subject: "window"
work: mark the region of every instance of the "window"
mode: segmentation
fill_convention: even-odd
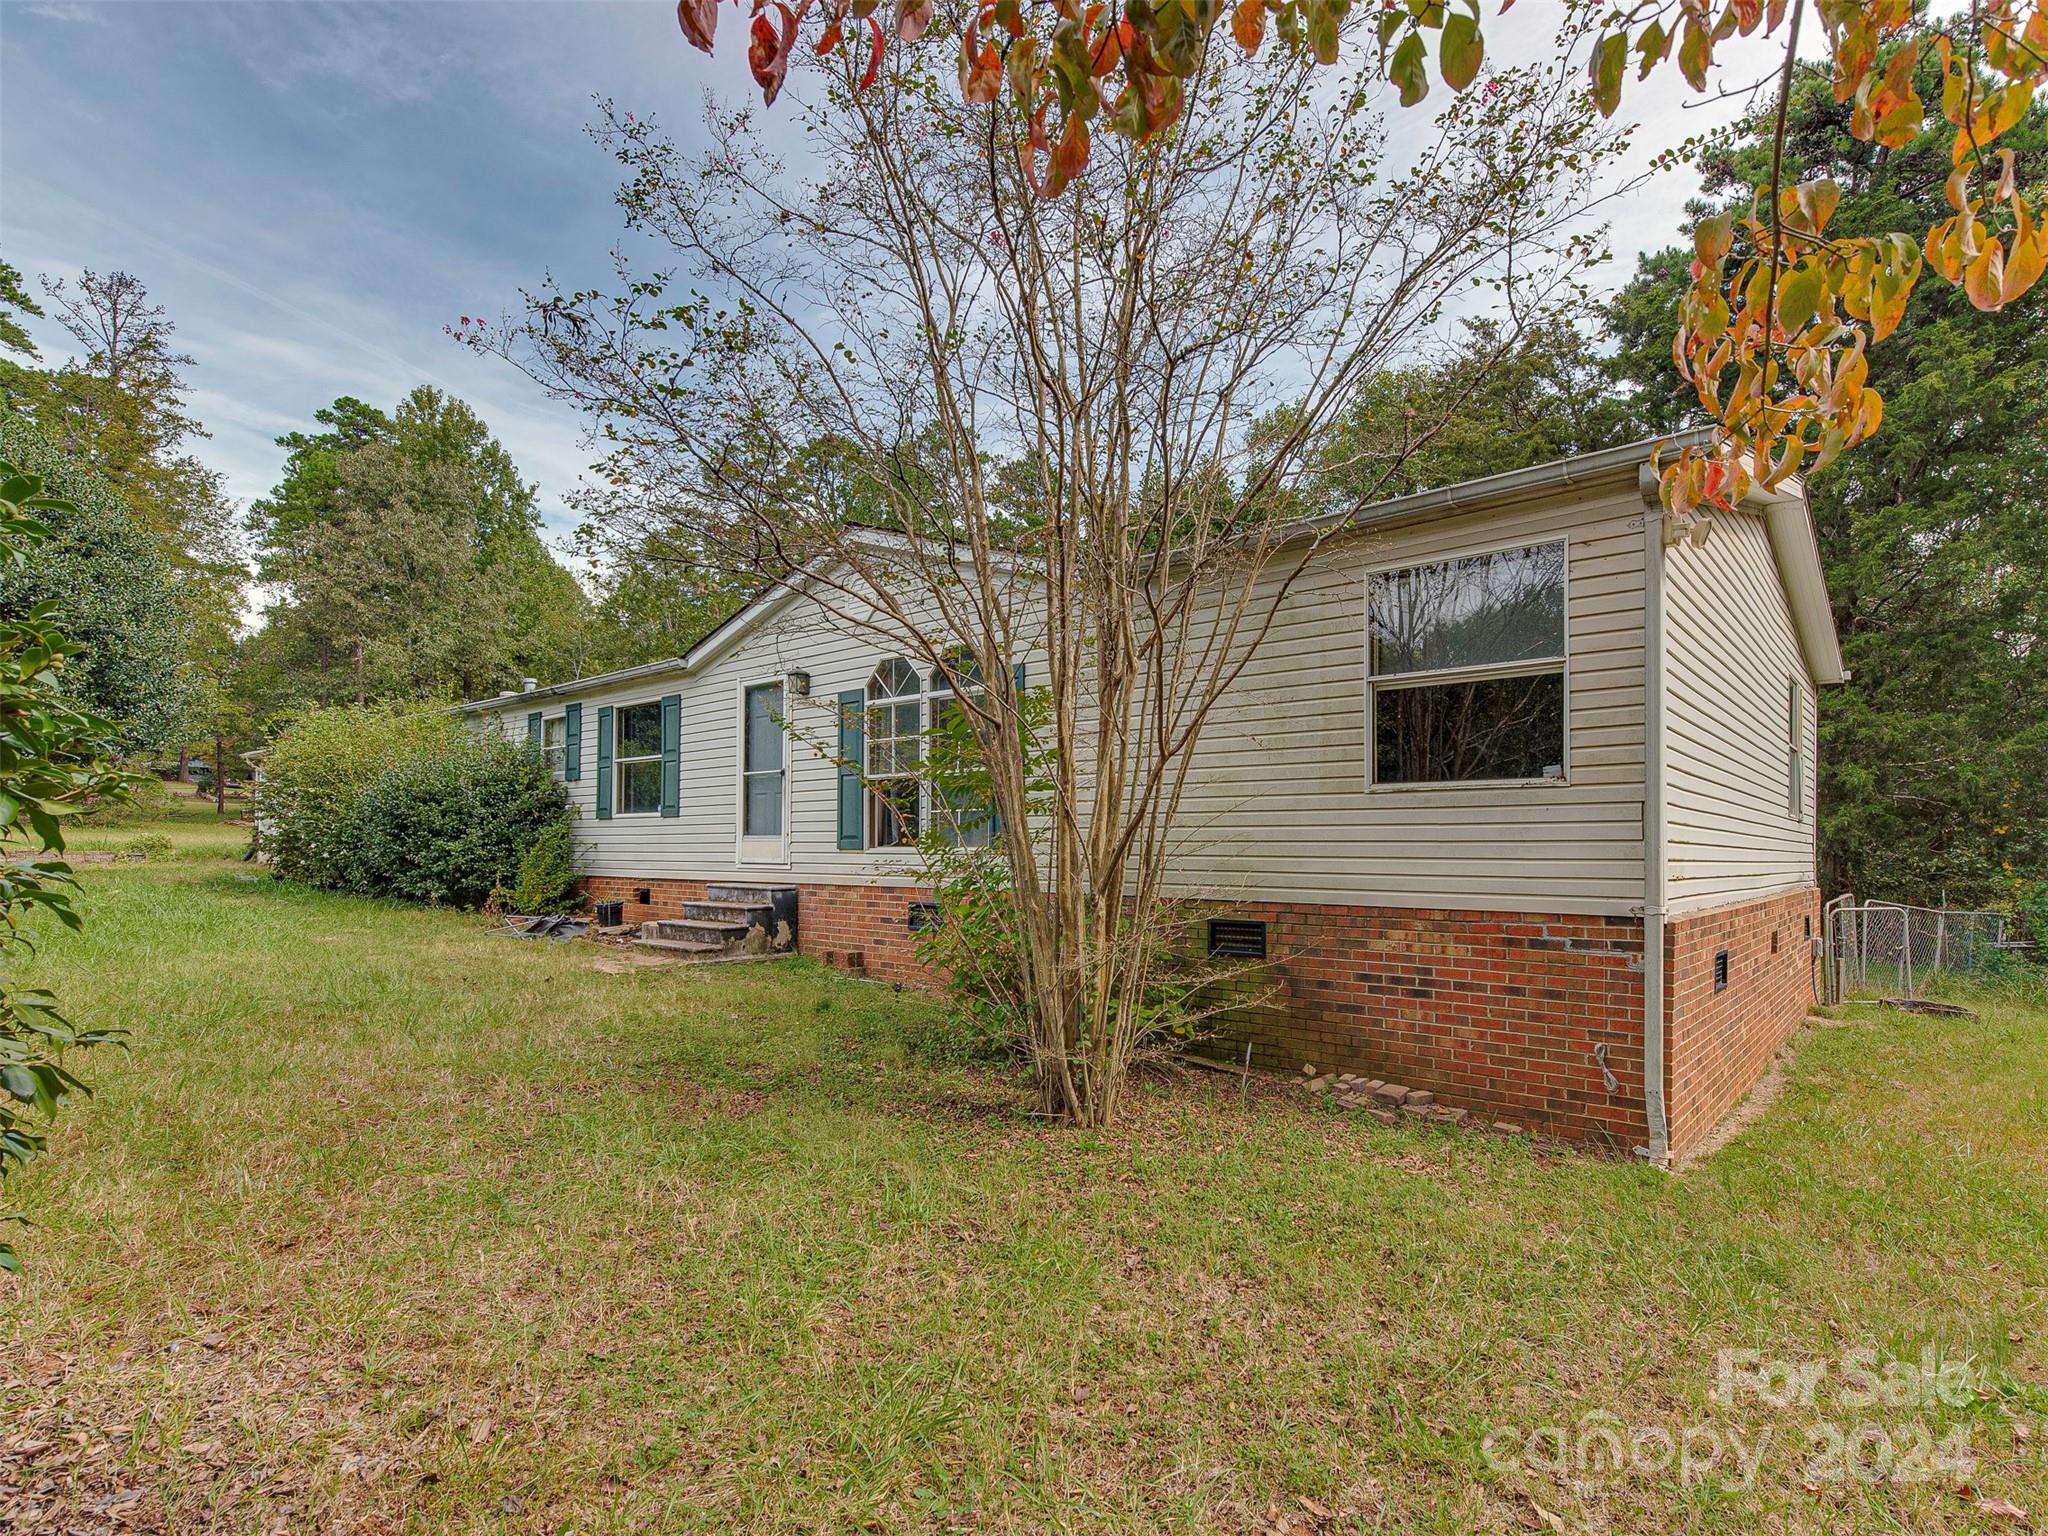
[[[1566,546],[1560,541],[1373,574],[1368,599],[1370,698],[1373,780],[1380,784],[1462,783],[1562,779],[1565,771]]]
[[[617,780],[616,804],[619,814],[656,813],[660,810],[662,753],[661,707],[658,701],[619,707],[614,720],[615,746],[614,757]]]
[[[782,686],[778,681],[745,688],[743,701],[744,723],[742,812],[744,837],[781,838],[783,831],[784,789],[784,739],[780,719]]]
[[[936,669],[930,676],[930,721],[937,761],[935,775],[943,785],[946,775],[979,762],[960,698],[955,696],[946,669]],[[986,848],[992,844],[996,824],[992,805],[972,788],[949,786],[934,789],[932,811],[935,830],[948,845],[968,849]],[[951,672],[961,680],[966,697],[978,700],[984,687],[978,666],[970,657],[952,657]]]
[[[566,767],[567,724],[565,715],[547,717],[543,723],[542,745],[544,762],[549,772],[559,779],[564,776]]]
[[[883,662],[868,682],[865,739],[869,848],[907,847],[916,843],[919,830],[919,782],[917,777],[921,753],[922,705],[919,675],[908,661],[893,659]]]
[[[1804,820],[1804,691],[1798,679],[1794,678],[1788,683],[1788,706],[1787,713],[1788,737],[1787,813],[1793,820]]]

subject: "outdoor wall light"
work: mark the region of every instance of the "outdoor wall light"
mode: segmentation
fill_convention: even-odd
[[[785,680],[786,690],[792,698],[809,698],[811,690],[811,676],[807,671],[793,670],[786,673]]]

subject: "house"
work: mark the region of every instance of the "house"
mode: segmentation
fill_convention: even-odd
[[[1266,952],[1275,982],[1274,1002],[1242,1023],[1258,1062],[1284,1070],[1348,1070],[1421,1088],[1486,1117],[1664,1159],[1693,1145],[1740,1099],[1814,1000],[1816,689],[1845,677],[1803,493],[1782,488],[1711,519],[1705,540],[1669,538],[1643,443],[1392,499],[1358,513],[1317,551],[1199,750],[1178,889],[1230,901],[1228,943]],[[910,735],[946,702],[928,674],[832,620],[798,591],[774,591],[681,657],[463,706],[544,750],[577,804],[590,894],[623,902],[628,921],[677,916],[705,898],[782,904],[802,950],[893,980],[921,980],[911,929],[928,900],[888,804],[840,763],[827,722],[844,699]]]

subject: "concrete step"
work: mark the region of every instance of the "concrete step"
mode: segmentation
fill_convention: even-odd
[[[727,921],[692,917],[681,919],[660,919],[642,923],[643,938],[675,941],[721,947],[745,938],[753,925],[745,921]]]
[[[723,943],[708,944],[642,936],[633,941],[636,947],[697,957],[713,957],[723,955],[728,951]]]
[[[794,905],[797,888],[792,885],[761,885],[737,883],[714,883],[707,886],[705,899],[708,903],[771,907],[778,905],[778,898],[785,904]]]
[[[767,903],[758,904],[718,901],[686,901],[683,906],[684,917],[688,919],[731,923],[735,922],[765,927],[773,926],[773,907]]]

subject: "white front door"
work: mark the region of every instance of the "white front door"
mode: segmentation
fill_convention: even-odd
[[[779,680],[744,686],[742,690],[741,719],[738,863],[786,865],[788,861],[788,834],[787,753],[782,722],[783,684]]]

